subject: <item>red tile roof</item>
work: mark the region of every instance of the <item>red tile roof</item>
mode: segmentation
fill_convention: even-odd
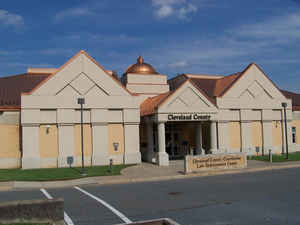
[[[189,76],[191,75],[183,74],[178,76],[168,81],[171,90],[175,90],[176,89],[183,84],[186,80],[190,80],[193,81],[196,86],[206,93],[206,95],[213,99],[220,96],[229,89],[232,85],[239,77],[242,73],[240,72],[234,74],[226,76],[220,76],[220,78],[216,78],[216,75],[212,75],[211,79],[209,74],[205,76],[201,75],[200,74],[198,78],[197,75]]]
[[[154,113],[156,108],[170,95],[183,85],[186,81],[190,81],[208,100],[214,104],[216,104],[216,97],[221,95],[230,88],[242,73],[239,72],[228,76],[220,76],[212,75],[211,77],[208,75],[198,75],[182,74],[167,81],[170,86],[171,91],[154,97],[148,98],[141,104],[140,109],[141,116],[150,115]]]
[[[24,92],[29,92],[40,83],[47,78],[50,74],[29,74],[25,73],[27,74],[23,74],[5,77],[0,78],[0,109],[20,109],[21,103],[21,93]]]
[[[217,80],[214,92],[214,96],[220,97],[218,96],[220,96],[228,90],[233,84],[241,75],[243,73],[239,72],[228,76],[223,77],[223,78]]]
[[[264,74],[264,72],[254,63],[252,63],[247,66],[243,72],[234,73],[234,74],[226,76],[214,75],[204,75],[198,74],[200,75],[190,74],[182,74],[175,77],[169,80],[168,79],[168,83],[172,92],[168,94],[168,96],[174,92],[180,87],[188,80],[201,92],[202,92],[214,105],[216,101],[216,97],[220,97],[224,95],[234,84],[237,80],[241,78],[252,65],[256,65],[262,72]],[[154,110],[167,98],[164,98],[164,94],[151,98],[146,99],[143,103],[140,108],[142,116],[152,114],[156,111]],[[284,91],[280,90],[283,94],[289,98],[292,98],[293,106],[293,110],[300,110],[300,94]],[[277,89],[278,87],[270,80]],[[265,75],[268,79],[268,76]],[[163,98],[163,100],[159,99]]]
[[[153,97],[148,97],[140,106],[140,115],[143,116],[154,114],[156,107],[161,103],[169,96],[171,95],[173,91],[170,91]]]

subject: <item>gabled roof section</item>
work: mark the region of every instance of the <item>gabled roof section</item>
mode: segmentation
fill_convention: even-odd
[[[237,82],[239,80],[246,74],[247,74],[248,70],[249,70],[253,67],[255,67],[270,81],[275,88],[276,89],[281,93],[282,93],[280,89],[278,87],[265,73],[254,61],[253,63],[249,64],[243,72],[239,73],[233,74],[232,81],[228,80],[229,84],[218,96],[219,97],[221,97],[225,95]]]
[[[170,91],[153,97],[149,97],[145,100],[144,101],[140,106],[140,114],[141,116],[145,116],[154,114],[156,108],[166,99],[174,92],[172,91]]]
[[[215,106],[215,100],[208,95],[206,93],[204,90],[198,87],[196,81],[192,79],[182,79],[183,82],[177,83],[175,84],[180,86],[177,87],[177,88],[165,93],[152,97],[147,98],[140,106],[140,112],[141,116],[145,116],[154,114],[156,109],[162,105],[164,103],[172,96],[182,87],[187,83],[189,83],[193,86],[210,102]]]
[[[250,68],[254,66],[258,68],[267,79],[274,85],[276,89],[280,90],[276,85],[263,71],[256,63],[250,63],[242,72],[238,72],[227,76],[217,75],[190,74],[182,74],[173,78],[168,81],[171,90],[175,90],[179,87],[187,80],[191,81],[196,85],[198,89],[203,91],[210,99],[211,101],[215,103],[217,97],[221,97],[225,95],[236,83],[240,79],[245,75]]]
[[[216,84],[214,92],[214,96],[219,97],[221,96],[232,86],[242,73],[240,72],[234,74],[227,76],[226,76],[216,81]]]
[[[5,110],[20,109],[21,101],[21,93],[27,93],[29,92],[35,87],[45,80],[51,74],[35,74],[33,75],[29,73],[24,73],[26,74],[23,74],[11,76],[0,78],[0,110]]]
[[[65,68],[79,57],[82,55],[84,55],[89,59],[103,71],[106,75],[110,77],[122,88],[131,95],[133,94],[127,89],[123,85],[119,80],[118,78],[113,75],[113,74],[106,70],[94,59],[90,56],[83,50],[82,50],[76,54],[69,60],[63,65],[53,73],[49,76],[33,89],[27,94],[31,94],[37,90],[45,84],[49,80],[54,77],[54,76],[60,72]]]
[[[215,98],[218,97],[228,89],[229,89],[232,84],[236,81],[241,74],[240,72],[227,76],[218,75],[186,74],[182,74],[174,78],[173,78],[168,81],[171,90],[175,90],[181,86],[186,80],[189,80],[212,102],[215,104]]]

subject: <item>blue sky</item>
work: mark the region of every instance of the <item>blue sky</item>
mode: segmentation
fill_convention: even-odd
[[[279,87],[300,93],[300,0],[253,0],[249,1],[233,0],[87,0],[54,0],[50,1],[32,0],[1,0],[0,10],[0,77],[25,72],[27,67],[59,67],[81,49],[85,50],[107,69],[116,70],[120,76],[129,65],[136,62],[136,58],[140,55],[144,56],[146,62],[151,63],[158,71],[171,77],[179,73],[222,74],[226,75],[243,70],[249,63],[256,62]]]

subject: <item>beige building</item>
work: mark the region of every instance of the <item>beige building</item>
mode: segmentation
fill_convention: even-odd
[[[77,98],[84,98],[83,113],[83,139],[85,165],[108,165],[111,158],[115,164],[131,164],[140,163],[141,159],[165,166],[169,165],[169,160],[182,158],[186,154],[215,154],[227,152],[245,152],[249,154],[267,154],[270,149],[277,154],[286,152],[284,113],[282,103],[287,103],[287,133],[289,152],[297,151],[300,147],[300,137],[297,133],[300,127],[300,95],[290,92],[280,90],[255,63],[250,64],[244,71],[227,76],[191,74],[182,74],[168,80],[167,75],[160,74],[150,65],[144,62],[142,57],[138,57],[138,62],[128,67],[120,80],[112,71],[106,70],[82,50],[59,69],[43,69],[31,68],[24,74],[0,78],[0,168],[43,168],[68,166],[67,158],[73,157],[73,166],[81,166],[81,147],[80,106]]]

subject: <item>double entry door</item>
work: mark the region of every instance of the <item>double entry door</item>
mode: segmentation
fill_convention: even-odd
[[[174,126],[174,124],[167,125],[170,125],[166,127],[165,135],[166,141],[165,139],[166,147],[166,152],[168,153],[169,157],[170,160],[181,159],[185,156],[181,150],[180,137],[180,131],[177,126]]]

